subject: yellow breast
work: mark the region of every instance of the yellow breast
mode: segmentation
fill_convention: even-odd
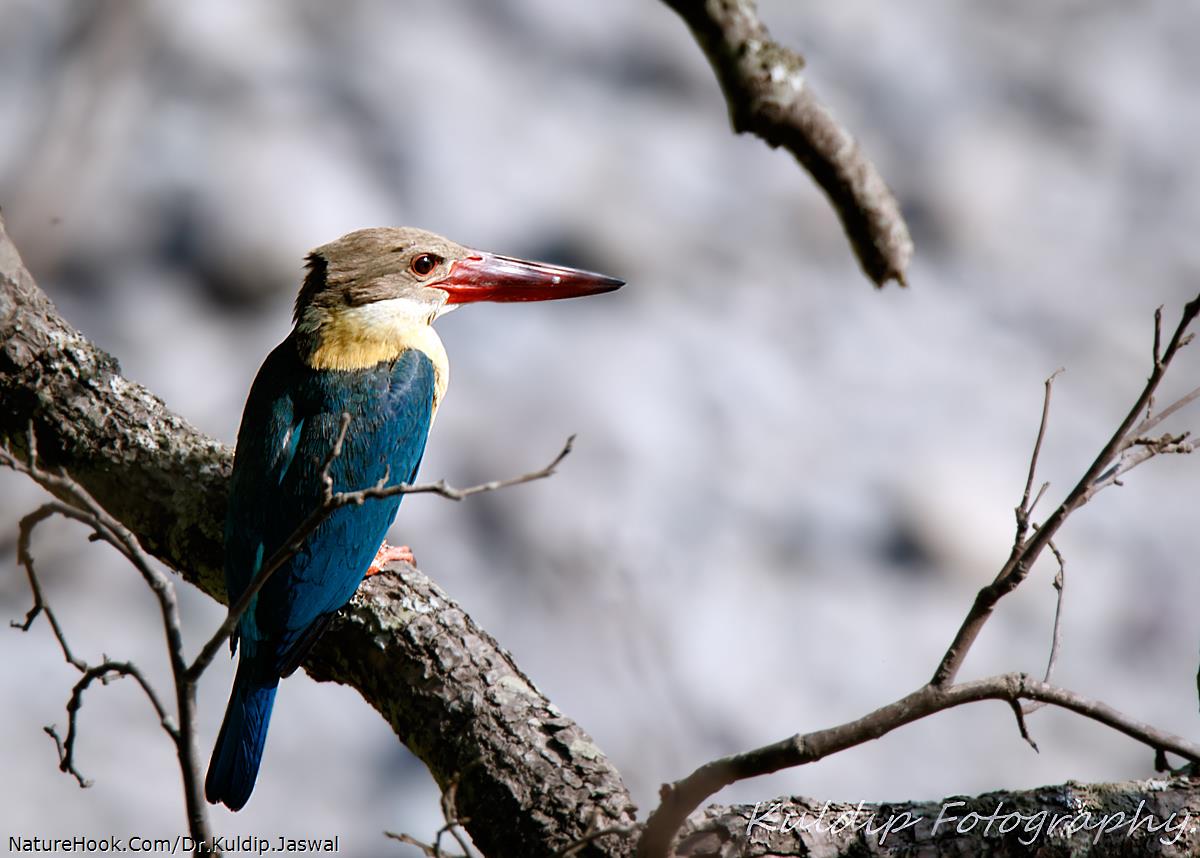
[[[448,357],[439,336],[429,323],[429,318],[414,318],[406,306],[396,306],[394,301],[382,301],[359,307],[343,308],[333,311],[323,309],[301,319],[299,329],[314,336],[316,344],[305,362],[314,369],[347,371],[372,367],[382,361],[395,360],[406,349],[418,349],[426,354],[435,369],[434,416],[450,381]]]

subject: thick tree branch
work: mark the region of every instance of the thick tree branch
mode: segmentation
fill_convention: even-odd
[[[852,137],[815,95],[804,75],[804,57],[773,41],[765,25],[758,18],[755,0],[662,0],[683,18],[707,57],[724,92],[735,132],[752,132],[773,147],[782,146],[792,153],[829,197],[865,273],[878,287],[893,279],[902,284],[914,247],[897,201],[879,173]]]
[[[597,815],[615,826],[633,823],[634,807],[617,771],[579,727],[555,709],[486,633],[476,627],[458,606],[417,571],[369,579],[305,664],[316,677],[352,685],[380,712],[443,786],[458,778],[459,813],[476,843],[488,855],[548,856],[584,836]],[[223,603],[222,534],[231,453],[224,446],[198,432],[144,388],[121,377],[117,362],[68,326],[34,282],[0,222],[0,441],[23,455],[30,421],[38,437],[40,460],[50,468],[61,467],[134,534],[145,549]],[[623,855],[632,848],[605,846],[582,854]]]
[[[222,534],[231,456],[222,445],[195,430],[146,389],[122,377],[116,360],[91,344],[61,317],[27,272],[0,219],[0,404],[0,441],[22,456],[30,421],[39,440],[41,460],[50,467],[63,467],[110,513],[136,535],[146,550],[175,569],[187,569],[187,579],[215,598],[223,599]]]
[[[769,858],[776,856],[913,856],[957,858],[968,855],[1020,858],[1034,854],[1042,858],[1124,858],[1131,855],[1193,856],[1200,850],[1200,781],[1179,777],[1120,784],[1067,784],[1017,792],[996,792],[974,797],[956,797],[932,802],[864,803],[848,804],[785,796],[751,805],[713,806],[687,820],[673,855],[690,858]]]

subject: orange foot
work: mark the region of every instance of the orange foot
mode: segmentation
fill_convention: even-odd
[[[412,550],[407,546],[390,546],[385,539],[363,577],[366,578],[383,572],[383,567],[391,562],[402,562],[415,566],[415,560]]]

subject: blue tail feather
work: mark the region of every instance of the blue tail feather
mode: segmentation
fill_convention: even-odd
[[[205,784],[206,799],[212,804],[223,803],[235,812],[246,804],[254,787],[264,748],[266,736],[279,677],[272,671],[260,671],[252,660],[243,655],[238,668],[229,702],[209,766]]]

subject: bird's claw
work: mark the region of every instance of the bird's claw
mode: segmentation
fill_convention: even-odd
[[[415,566],[415,558],[410,547],[406,545],[398,546],[391,546],[385,540],[380,547],[375,557],[369,566],[364,576],[366,578],[382,573],[386,565],[393,562],[400,562]]]

